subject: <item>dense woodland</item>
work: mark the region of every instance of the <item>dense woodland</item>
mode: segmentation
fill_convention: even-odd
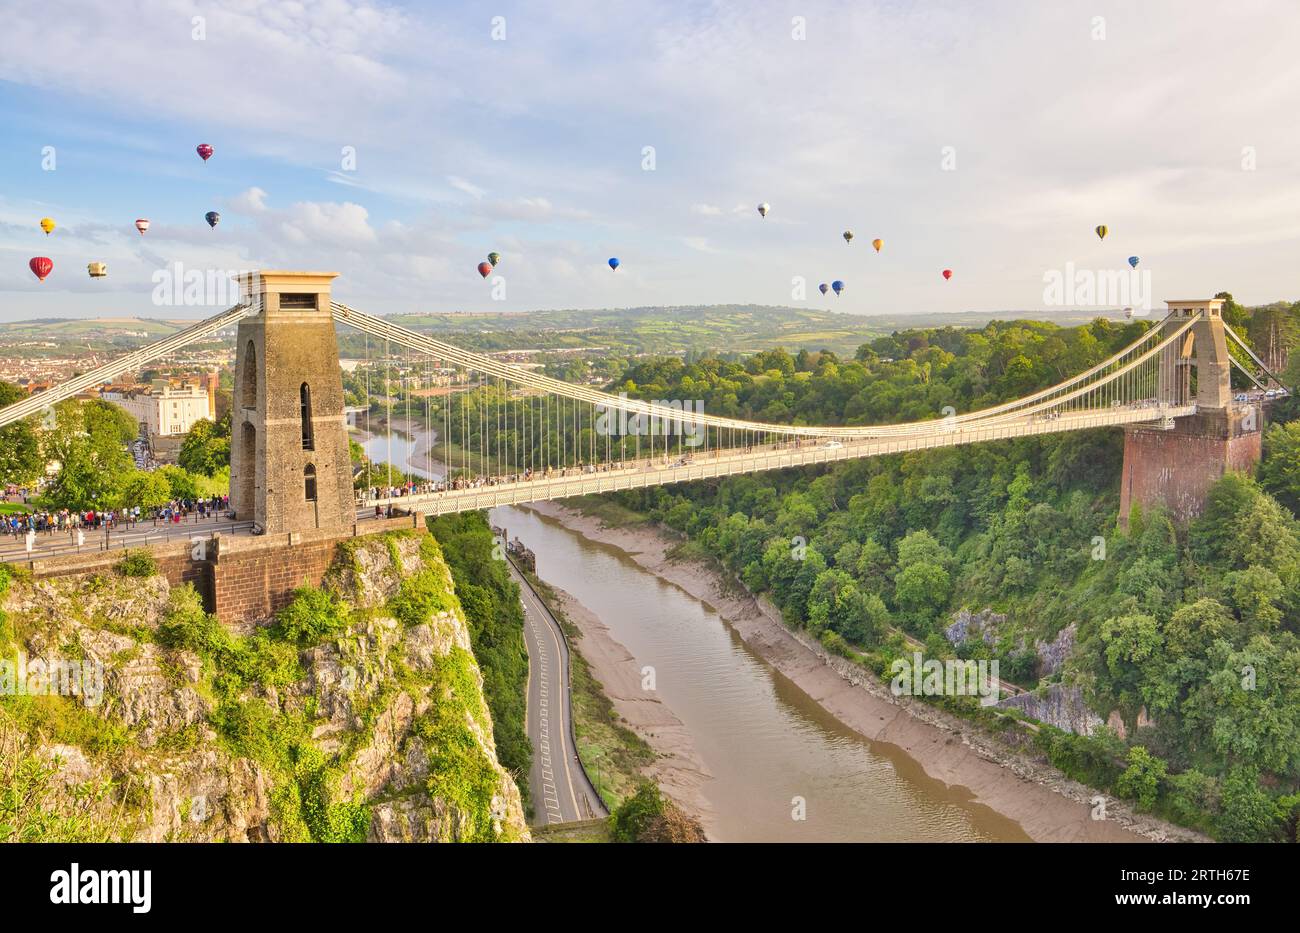
[[[1079,687],[1091,708],[1104,718],[1118,710],[1128,739],[1104,727],[1088,738],[1044,728],[1038,741],[1055,764],[1144,808],[1228,840],[1295,840],[1300,794],[1300,467],[1300,410],[1289,400],[1274,405],[1257,477],[1229,474],[1215,486],[1202,517],[1180,529],[1161,510],[1134,510],[1127,533],[1119,531],[1118,492],[1123,434],[1117,430],[1071,433],[849,462],[823,469],[766,473],[623,494],[625,502],[676,529],[778,605],[788,619],[853,657],[886,662],[899,645],[894,626],[923,640],[931,654],[952,656],[954,649],[941,634],[955,610],[991,608],[1008,616],[990,645],[976,638],[959,649],[964,657],[998,657],[1003,677],[1030,688],[1041,686],[1034,647],[1074,623],[1077,645],[1065,668],[1047,678]],[[1071,329],[1031,322],[993,323],[980,330],[911,330],[876,340],[845,361],[829,353],[766,351],[742,363],[661,359],[638,362],[611,387],[645,398],[702,398],[709,413],[796,423],[873,423],[935,417],[948,404],[963,412],[1023,395],[1098,362],[1132,339],[1147,322],[1120,327],[1102,321]],[[1284,332],[1291,341],[1300,307],[1261,311],[1265,321],[1230,303],[1229,318],[1250,335]]]

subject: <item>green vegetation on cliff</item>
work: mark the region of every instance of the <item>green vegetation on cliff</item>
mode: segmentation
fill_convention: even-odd
[[[455,582],[455,590],[468,623],[473,650],[483,676],[484,692],[493,720],[497,754],[503,766],[510,770],[523,791],[531,767],[533,750],[526,729],[528,657],[523,634],[524,617],[517,584],[511,578],[503,559],[493,559],[494,539],[484,513],[475,512],[431,518],[427,524],[440,545]]]
[[[79,670],[98,674],[99,695],[33,691],[0,695],[0,746],[8,751],[0,776],[0,838],[270,841],[504,841],[528,838],[517,787],[496,759],[492,723],[465,621],[437,542],[431,536],[398,532],[345,542],[322,588],[302,587],[272,621],[235,629],[205,612],[192,586],[172,588],[141,561],[123,561],[114,572],[37,581],[8,579],[0,644],[7,659],[22,651],[28,668],[76,659]]]

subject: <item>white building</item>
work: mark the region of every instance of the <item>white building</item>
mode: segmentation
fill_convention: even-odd
[[[118,405],[130,413],[146,430],[150,438],[184,436],[197,421],[206,418],[215,421],[215,404],[216,374],[211,374],[204,384],[196,380],[184,380],[177,384],[164,379],[155,380],[148,392],[127,393],[105,392],[102,397]]]

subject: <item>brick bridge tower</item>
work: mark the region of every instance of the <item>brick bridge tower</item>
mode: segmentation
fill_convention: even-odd
[[[1196,405],[1196,413],[1175,420],[1172,429],[1140,424],[1126,428],[1121,485],[1120,525],[1126,528],[1132,505],[1139,504],[1145,507],[1160,503],[1168,507],[1177,523],[1185,523],[1200,513],[1209,489],[1227,470],[1249,470],[1261,458],[1261,410],[1258,402],[1234,402],[1230,386],[1230,363],[1222,314],[1223,299],[1166,301],[1171,315],[1165,330],[1175,330],[1199,311],[1203,318],[1162,354],[1157,390],[1160,400],[1171,405]]]
[[[231,434],[231,505],[238,519],[254,521],[263,533],[299,532],[314,529],[349,531],[355,520],[350,457],[345,425],[344,402],[330,292],[335,273],[283,271],[265,271],[240,275],[243,302],[258,310],[238,324]]]

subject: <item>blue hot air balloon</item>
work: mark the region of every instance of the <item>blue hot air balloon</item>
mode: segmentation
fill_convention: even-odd
[[[210,211],[205,214],[205,219],[213,229],[220,222],[220,214],[214,211]]]
[[[837,295],[837,296],[841,294],[845,287],[844,281],[836,280],[830,285]]]
[[[820,292],[824,295],[829,291],[829,285],[825,283],[820,283],[819,288]]]
[[[1139,257],[1135,256],[1131,256],[1128,258],[1128,262],[1132,268],[1136,269],[1139,263]]]
[[[620,265],[620,260],[616,257],[611,257],[608,261],[608,265],[612,270],[616,270]]]

